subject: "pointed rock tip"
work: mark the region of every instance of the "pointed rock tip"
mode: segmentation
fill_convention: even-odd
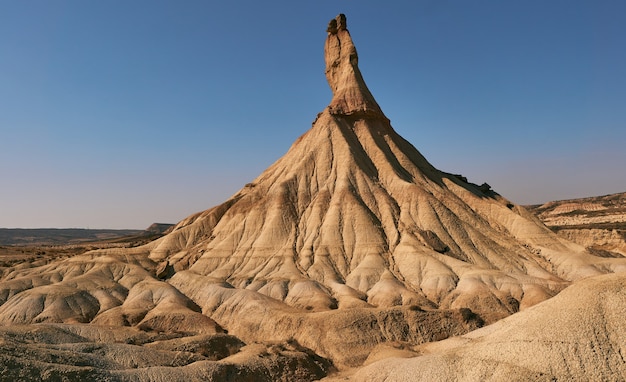
[[[328,34],[325,45],[326,78],[333,93],[333,98],[328,107],[331,114],[338,115],[361,115],[373,118],[386,118],[365,83],[358,67],[358,57],[357,52],[347,28],[347,23],[345,14],[340,14],[329,22],[327,29]]]
[[[345,30],[347,29],[346,18],[345,14],[339,14],[339,15],[335,17],[336,18],[330,20],[327,30],[330,34],[335,34],[340,30]]]

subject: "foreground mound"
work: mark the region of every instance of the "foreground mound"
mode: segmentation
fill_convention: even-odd
[[[614,381],[626,379],[626,340],[626,293],[626,274],[617,274],[591,278],[575,284],[551,299],[490,326],[460,337],[426,345],[412,349],[421,355],[415,358],[407,359],[394,358],[374,363],[360,370],[351,380],[360,381],[494,381],[511,380],[520,381],[542,380]]]
[[[110,328],[87,325],[42,324],[37,325],[6,327],[0,330],[0,380],[7,381],[186,381],[192,380],[217,381],[303,381],[316,380],[327,374],[331,367],[330,363],[294,342],[277,343],[265,345],[258,344],[246,345],[235,337],[223,334],[180,337],[180,335],[150,333],[128,328]]]

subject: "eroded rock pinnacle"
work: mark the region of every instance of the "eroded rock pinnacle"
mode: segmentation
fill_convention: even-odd
[[[371,117],[381,117],[386,118],[365,83],[358,67],[358,54],[348,31],[345,15],[341,14],[329,22],[327,30],[328,34],[325,44],[326,77],[333,93],[333,98],[329,106],[330,114],[343,115],[357,115],[362,114]]]

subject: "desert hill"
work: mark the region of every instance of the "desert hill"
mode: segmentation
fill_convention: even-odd
[[[3,268],[0,275],[0,345],[6,346],[2,374],[27,380],[38,373],[53,381],[58,375],[105,380],[197,380],[311,380],[373,360],[381,346],[400,343],[410,347],[461,335],[520,311],[537,312],[533,307],[583,279],[626,270],[626,258],[599,257],[550,231],[537,217],[486,187],[472,184],[462,177],[437,170],[413,146],[397,134],[368,89],[358,67],[358,55],[342,14],[328,25],[325,49],[326,76],[334,98],[284,156],[224,203],[184,219],[161,238],[139,247],[101,249],[44,263],[34,261]],[[228,350],[211,357],[212,343]],[[21,350],[26,357],[11,356]]]

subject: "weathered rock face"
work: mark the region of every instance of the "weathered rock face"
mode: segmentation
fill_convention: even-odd
[[[224,203],[184,219],[163,237],[142,247],[101,250],[43,264],[35,262],[2,269],[0,284],[0,323],[5,325],[43,323],[92,323],[87,327],[128,327],[148,333],[173,333],[179,336],[220,336],[227,332],[248,343],[275,341],[311,348],[316,357],[302,349],[279,351],[284,362],[295,362],[295,375],[318,376],[328,370],[327,364],[314,358],[319,356],[332,360],[336,367],[359,366],[379,343],[408,343],[413,345],[459,335],[550,298],[572,282],[590,276],[626,270],[626,259],[593,257],[584,248],[557,236],[524,208],[517,207],[487,187],[469,183],[463,177],[440,172],[394,130],[369,91],[359,71],[356,50],[341,15],[329,24],[325,48],[326,76],[334,95],[329,105],[284,156]],[[266,361],[258,373],[270,373],[274,379],[299,380],[290,374],[274,375]],[[179,376],[202,375],[192,366]],[[249,371],[250,363],[229,361]],[[140,371],[122,372],[130,379],[137,377]],[[153,368],[145,379],[158,379]],[[221,373],[224,365],[212,365]]]

